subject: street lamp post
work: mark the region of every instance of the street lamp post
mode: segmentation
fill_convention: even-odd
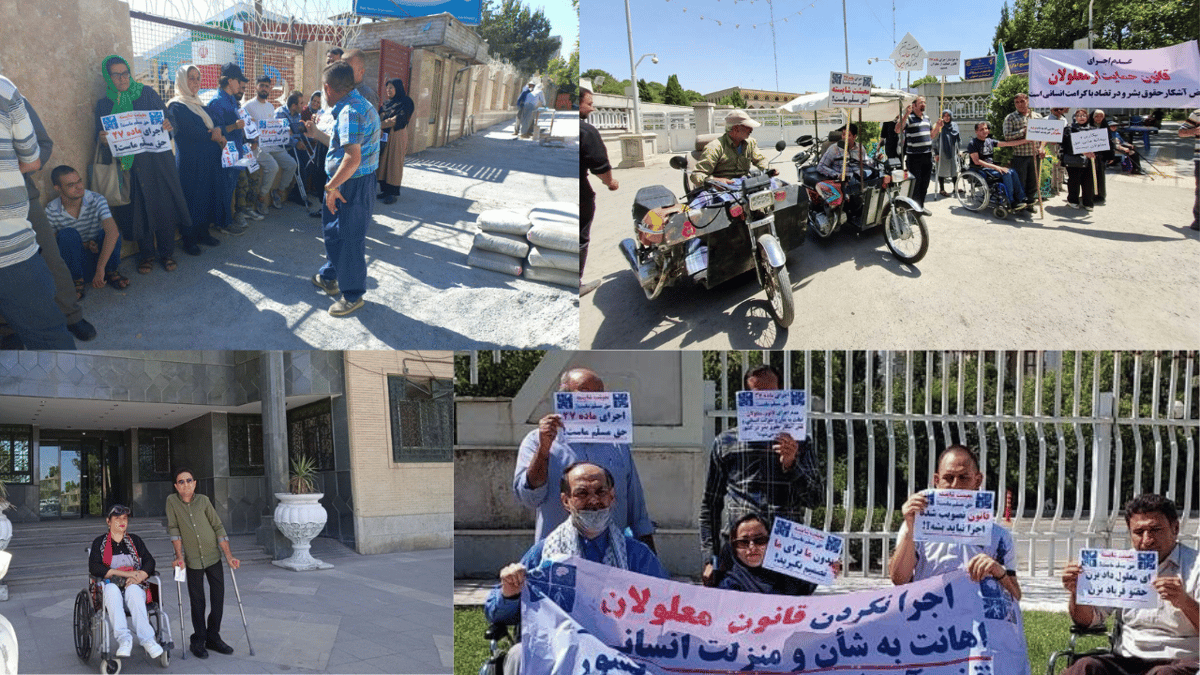
[[[632,133],[636,134],[640,134],[642,130],[640,107],[636,70],[637,63],[634,59],[634,53],[631,14],[629,0],[625,0],[625,9],[626,13],[629,57],[631,66],[631,81],[633,89],[633,106],[634,116]]]
[[[894,61],[890,59],[877,57],[870,57],[867,62],[869,66],[880,61],[886,61],[894,64]],[[899,89],[901,84],[899,73],[897,71],[897,89]]]

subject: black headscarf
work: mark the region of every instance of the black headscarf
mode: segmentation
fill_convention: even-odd
[[[745,565],[732,550],[738,527],[752,517],[744,517],[733,524],[729,533],[729,546],[723,550],[719,564],[726,569],[725,576],[720,583],[719,588],[756,593],[780,595],[811,595],[816,588],[814,584],[761,567],[750,567]],[[770,533],[770,523],[764,522],[764,525]]]
[[[415,106],[411,98],[407,96],[403,82],[399,77],[388,81],[394,88],[396,94],[391,98],[385,101],[381,107],[380,115],[381,119],[396,118],[394,129],[399,130],[406,128]]]

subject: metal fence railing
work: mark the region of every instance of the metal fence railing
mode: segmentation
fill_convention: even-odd
[[[931,485],[937,453],[951,443],[962,443],[979,452],[984,489],[997,491],[997,519],[1011,528],[1027,574],[1050,574],[1083,546],[1128,546],[1121,508],[1124,502],[1138,493],[1155,492],[1171,498],[1180,508],[1182,538],[1200,540],[1194,524],[1200,497],[1196,491],[1200,411],[1196,352],[924,352],[827,351],[821,352],[705,352],[705,380],[715,381],[715,396],[707,413],[718,432],[737,421],[732,399],[748,366],[765,358],[783,371],[783,387],[807,390],[811,399],[810,440],[823,465],[828,486],[826,504],[808,512],[808,524],[844,535],[852,543],[851,555],[860,559],[859,574],[883,573],[900,520],[899,510],[907,495]]]

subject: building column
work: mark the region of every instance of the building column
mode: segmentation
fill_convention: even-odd
[[[285,387],[284,380],[284,360],[282,351],[268,351],[261,354],[259,361],[264,464],[268,512],[262,516],[262,523],[258,531],[258,540],[275,559],[283,559],[291,554],[290,542],[274,527],[273,512],[275,504],[274,493],[286,492],[289,478]]]

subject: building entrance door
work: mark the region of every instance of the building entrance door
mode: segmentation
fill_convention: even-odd
[[[99,440],[46,438],[39,446],[39,512],[42,519],[55,519],[78,518],[88,515],[101,515],[104,502],[101,475],[102,464]]]

